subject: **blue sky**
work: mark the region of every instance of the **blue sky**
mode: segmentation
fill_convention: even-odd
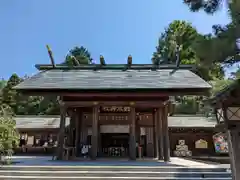
[[[93,58],[98,61],[100,55],[104,56],[107,63],[125,63],[128,55],[132,54],[134,63],[150,63],[152,54],[155,49],[159,35],[170,22],[177,19],[191,22],[201,33],[209,33],[213,24],[224,24],[228,22],[227,12],[223,10],[213,16],[206,15],[204,12],[198,13],[191,13],[181,0],[170,1],[154,0],[34,0],[8,0],[4,1],[0,1],[0,48],[1,55],[0,78],[8,78],[12,73],[16,73],[21,76],[26,74],[31,75],[36,72],[34,65],[38,63],[50,63],[45,45],[49,44],[53,51],[55,59],[58,63],[62,62],[69,49],[75,46],[85,46],[91,53]]]

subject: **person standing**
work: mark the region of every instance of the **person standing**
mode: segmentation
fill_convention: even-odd
[[[85,145],[83,145],[81,152],[84,158],[86,158],[88,153],[88,147]]]

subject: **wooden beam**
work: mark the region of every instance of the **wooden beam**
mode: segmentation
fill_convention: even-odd
[[[93,107],[96,101],[64,101],[64,104],[69,107]],[[163,106],[164,101],[136,101],[134,106],[137,107],[145,107],[152,108],[159,107]],[[102,101],[98,102],[99,106],[130,106],[130,102],[122,101]]]
[[[142,92],[79,92],[77,93],[66,93],[62,94],[65,96],[72,97],[85,97],[83,98],[92,97],[90,98],[95,97],[108,98],[115,97],[113,98],[124,97],[131,97],[133,98],[138,97],[136,98],[143,97],[165,97],[167,96],[168,98],[168,94],[157,92],[151,92],[153,93],[145,92],[146,93]]]
[[[125,90],[127,89],[109,90],[97,90],[93,92],[88,92],[91,90],[82,90],[84,89],[74,90],[69,89],[65,88],[67,89],[16,89],[24,95],[31,96],[48,96],[52,95],[57,96],[70,96],[74,97],[93,98],[117,98],[121,97],[138,98],[143,98],[141,97],[150,98],[155,98],[172,96],[189,95],[209,95],[210,88],[181,88],[175,89],[171,88],[167,89],[148,89],[144,90],[146,92],[138,92],[143,90],[140,89],[133,89]]]

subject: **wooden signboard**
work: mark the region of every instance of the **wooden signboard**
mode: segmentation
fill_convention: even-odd
[[[123,112],[127,113],[125,112],[130,112],[130,107],[115,106],[111,106],[109,107],[100,107],[100,112],[119,112],[119,113]]]
[[[208,142],[202,139],[200,139],[196,141],[195,144],[195,148],[198,149],[207,149],[208,147]]]
[[[28,136],[27,143],[27,145],[33,145],[34,143],[34,136]]]

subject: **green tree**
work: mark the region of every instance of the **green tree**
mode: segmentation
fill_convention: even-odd
[[[196,38],[198,35],[197,30],[192,27],[190,23],[183,21],[176,20],[171,23],[168,26],[165,30],[165,32],[161,34],[161,37],[159,38],[158,45],[156,48],[156,52],[153,55],[153,61],[158,60],[158,61],[162,59],[168,62],[169,63],[175,63],[176,59],[176,56],[175,51],[177,46],[180,46],[180,50],[182,50],[181,57],[184,61],[188,61],[188,63],[190,63],[195,60],[194,53],[192,49],[191,48],[192,43]]]
[[[13,89],[13,87],[20,83],[22,80],[17,74],[13,74],[9,79],[7,82],[6,86],[2,89],[2,104],[5,104],[11,107],[14,113],[16,113],[18,109],[18,106],[17,101],[19,97],[19,93],[17,93],[17,91]]]
[[[3,78],[1,81],[0,79],[0,90],[4,88],[6,84],[6,82]]]
[[[199,52],[199,56],[204,57],[202,60],[205,63],[210,64],[215,62],[219,62],[227,65],[231,65],[240,61],[239,51],[236,47],[236,41],[240,36],[240,1],[238,0],[184,0],[184,3],[188,5],[191,11],[196,12],[200,10],[204,10],[207,14],[212,14],[221,9],[223,3],[227,4],[227,9],[231,22],[226,25],[213,25],[214,35],[209,37],[200,39],[197,48]]]
[[[210,80],[214,77],[223,78],[224,74],[223,70],[219,63],[215,63],[209,71],[209,67],[205,66],[201,62],[195,49],[197,42],[202,35],[198,33],[196,29],[189,23],[185,21],[176,20],[169,24],[169,25],[161,35],[158,42],[158,46],[156,48],[156,52],[153,53],[153,57],[152,59],[153,63],[176,63],[176,50],[178,46],[180,49],[180,58],[182,64],[193,64],[197,66],[197,74],[201,76],[204,80]]]
[[[75,47],[69,51],[69,53],[66,57],[64,64],[68,65],[69,66],[77,66],[78,64],[82,65],[91,64],[92,62],[91,54],[90,53],[85,47],[81,46],[82,47]],[[41,109],[38,114],[51,114],[51,115],[55,114],[59,114],[60,112],[59,104],[57,102],[57,97],[53,96],[54,97],[44,97],[41,101],[38,107]]]
[[[152,61],[154,64],[167,63],[171,64],[176,63],[176,53],[177,55],[176,49],[179,48],[180,50],[179,56],[182,64],[194,64],[197,68],[197,74],[205,80],[207,81],[216,79],[223,79],[224,75],[223,69],[220,63],[216,62],[210,64],[211,66],[202,63],[202,59],[206,57],[199,56],[199,53],[196,48],[200,40],[209,37],[198,33],[196,29],[189,22],[176,20],[169,24],[169,25],[161,35],[158,42],[158,46],[156,48],[156,52],[153,53]],[[175,113],[184,114],[193,114],[200,113],[204,114],[205,110],[204,109],[203,102],[204,98],[197,96],[186,96],[184,97],[175,97],[176,100]]]
[[[222,4],[224,3],[224,2],[228,4],[231,1],[229,0],[184,0],[184,3],[188,5],[191,11],[192,10],[194,12],[201,10],[203,10],[207,13],[210,14],[214,13],[220,9]]]
[[[234,81],[230,79],[216,79],[213,81],[208,82],[212,85],[211,96],[214,96],[215,95],[223,89],[229,85]]]
[[[17,74],[13,74],[9,79],[6,84],[6,85],[2,90],[0,94],[0,99],[1,103],[10,107],[14,113],[14,114],[21,115],[30,115],[28,114],[34,115],[39,114],[39,106],[42,97],[36,96],[23,96],[13,88],[15,86],[24,80],[24,79],[19,77]]]
[[[76,63],[81,64],[88,64],[92,63],[92,60],[90,52],[88,50],[82,46],[80,47],[75,47],[69,51],[69,54],[68,54],[64,63],[70,66],[75,66],[78,64]],[[76,61],[78,62],[75,62]]]
[[[9,106],[14,113],[14,114],[21,115],[36,115],[40,114],[42,115],[47,114],[52,115],[50,114],[55,114],[59,115],[60,112],[58,103],[57,102],[57,97],[55,96],[49,96],[45,97],[37,96],[22,96],[20,93],[13,89],[14,85],[15,86],[24,80],[27,76],[23,77],[25,78],[20,78],[17,74],[13,74],[8,80],[7,82],[3,81],[0,81],[0,104],[3,105]],[[66,58],[65,62],[62,64],[66,64],[70,66],[75,66],[77,62],[75,62],[77,59],[78,64],[88,64],[92,63],[92,59],[90,54],[88,50],[85,48],[81,46],[82,47],[76,47],[69,51],[69,53]]]
[[[11,157],[13,153],[13,150],[14,146],[17,146],[19,139],[19,135],[16,129],[16,123],[14,119],[13,118],[13,112],[12,112],[10,107],[2,104],[0,107],[0,153],[1,163],[7,163],[7,164],[11,163]]]

